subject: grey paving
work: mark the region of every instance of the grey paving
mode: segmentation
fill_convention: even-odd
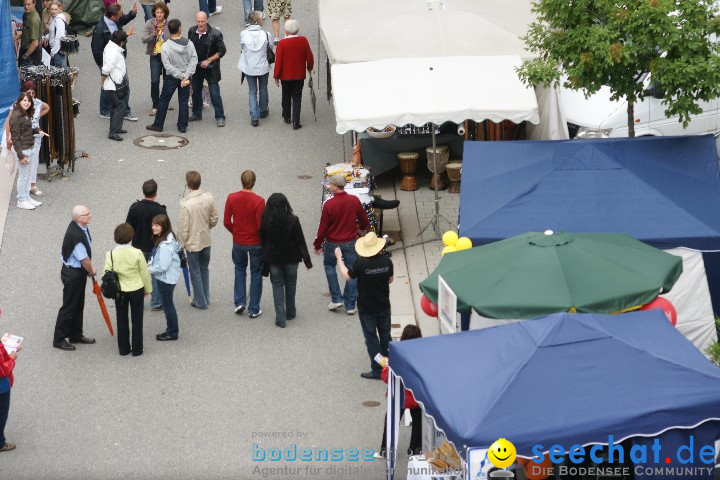
[[[320,258],[314,257],[314,269],[300,272],[298,315],[284,330],[274,326],[270,284],[265,280],[261,317],[254,320],[233,314],[232,290],[231,235],[220,225],[213,233],[211,272],[212,305],[206,313],[191,309],[182,290],[176,291],[181,333],[179,342],[156,343],[153,335],[165,329],[163,313],[145,312],[145,354],[139,357],[120,357],[89,291],[86,298],[85,334],[98,339],[97,345],[79,347],[75,353],[51,348],[53,327],[61,299],[59,248],[72,205],[85,203],[94,214],[92,228],[96,264],[113,245],[112,230],[124,220],[128,205],[141,196],[140,184],[150,176],[160,183],[159,201],[167,205],[171,219],[176,221],[186,170],[196,169],[203,173],[203,189],[214,193],[222,211],[226,194],[239,189],[239,174],[249,167],[258,174],[257,192],[266,197],[278,190],[286,194],[300,217],[309,243],[314,236],[320,213],[320,180],[323,164],[349,158],[349,143],[334,132],[334,114],[322,91],[318,95],[318,122],[312,120],[307,89],[305,93],[301,131],[292,131],[280,118],[280,89],[270,84],[271,113],[256,129],[250,126],[246,90],[236,69],[242,3],[226,1],[222,15],[211,18],[211,25],[222,28],[229,51],[223,62],[222,88],[228,126],[216,128],[211,109],[205,109],[203,122],[192,122],[185,136],[191,143],[178,150],[157,151],[134,146],[132,140],[148,133],[143,126],[151,122],[148,61],[137,34],[130,39],[128,61],[131,80],[131,105],[140,122],[125,122],[128,133],[124,142],[107,141],[107,121],[98,117],[99,74],[91,58],[89,39],[81,39],[80,54],[70,58],[71,64],[82,68],[73,93],[83,102],[77,122],[77,146],[92,156],[78,160],[75,174],[65,180],[41,181],[45,205],[31,212],[17,210],[12,199],[0,252],[0,329],[25,336],[25,348],[18,363],[6,436],[19,445],[15,452],[0,454],[0,479],[146,479],[264,478],[262,468],[303,465],[299,462],[253,462],[251,445],[287,447],[294,441],[287,438],[256,438],[259,432],[305,432],[306,438],[293,437],[296,445],[314,448],[378,448],[385,407],[363,407],[366,399],[384,403],[385,384],[358,377],[369,367],[357,318],[327,311],[327,287]],[[380,478],[380,463],[362,462],[312,462],[320,471],[264,472],[268,478]],[[314,2],[294,1],[294,14],[317,54],[317,14]],[[195,2],[172,2],[171,17],[182,18],[184,32],[193,24]],[[164,133],[175,134],[177,107],[169,113]],[[325,85],[325,64],[316,84]],[[408,428],[403,428],[401,445],[407,445]],[[134,24],[141,31],[141,17]]]

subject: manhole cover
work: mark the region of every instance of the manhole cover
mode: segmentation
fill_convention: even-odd
[[[301,180],[307,180],[312,179],[312,176],[308,175],[299,175],[297,178]]]
[[[381,405],[380,402],[376,401],[366,401],[362,403],[363,406],[368,407],[377,407]]]
[[[141,137],[134,140],[133,143],[137,146],[144,148],[160,150],[178,149],[186,146],[189,142],[189,140],[178,135],[166,134],[154,134]]]

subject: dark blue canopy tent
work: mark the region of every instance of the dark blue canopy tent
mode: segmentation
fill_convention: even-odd
[[[691,305],[704,305],[702,315],[683,305],[678,305],[678,327],[701,348],[716,338],[713,315],[720,315],[720,246],[720,172],[713,135],[678,137],[657,137],[554,141],[465,142],[459,224],[459,235],[470,237],[475,245],[485,244],[531,231],[551,230],[584,233],[624,233],[658,248],[667,249],[678,247],[702,251],[702,258],[695,252],[699,266],[689,275],[703,276],[682,292],[683,276],[675,294]],[[686,272],[694,270],[685,265]]]
[[[607,444],[611,434],[615,444],[628,437],[659,437],[663,446],[662,466],[679,466],[678,460],[665,464],[671,446],[696,434],[695,447],[700,448],[699,439],[710,445],[720,436],[720,369],[711,363],[669,323],[661,310],[651,310],[620,315],[571,314],[564,313],[482,330],[391,343],[389,355],[392,373],[401,380],[461,454],[468,447],[487,448],[501,436],[512,442],[521,456],[532,457],[534,444],[541,444],[545,452],[555,443],[569,449],[572,445]],[[647,442],[647,438],[639,438],[639,443]]]
[[[0,42],[0,58],[4,60],[0,64],[0,77],[3,79],[0,83],[0,126],[4,125],[8,114],[9,108],[19,95],[19,81],[15,53],[14,42],[12,36],[10,5],[9,0],[0,0]]]

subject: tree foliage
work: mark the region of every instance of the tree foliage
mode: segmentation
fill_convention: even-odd
[[[716,13],[711,0],[538,0],[532,4],[536,19],[531,25],[525,40],[528,47],[537,57],[525,62],[519,70],[520,79],[532,85],[554,85],[561,82],[565,87],[583,91],[587,97],[596,92],[605,84],[610,88],[613,101],[625,98],[628,102],[628,126],[634,136],[632,106],[643,96],[645,88],[642,81],[649,72],[654,85],[659,86],[668,117],[677,115],[686,127],[691,115],[700,113],[699,100],[708,100],[720,96],[720,45],[715,37],[720,31],[720,18]]]

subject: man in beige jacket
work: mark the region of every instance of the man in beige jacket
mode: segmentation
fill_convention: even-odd
[[[188,264],[193,293],[192,306],[201,309],[207,309],[209,304],[209,267],[211,248],[211,239],[210,230],[218,224],[218,215],[217,206],[211,193],[200,191],[201,175],[196,171],[187,171],[186,176],[186,185],[190,192],[184,198],[181,203],[179,223],[177,233],[177,238],[180,244],[187,252]]]

